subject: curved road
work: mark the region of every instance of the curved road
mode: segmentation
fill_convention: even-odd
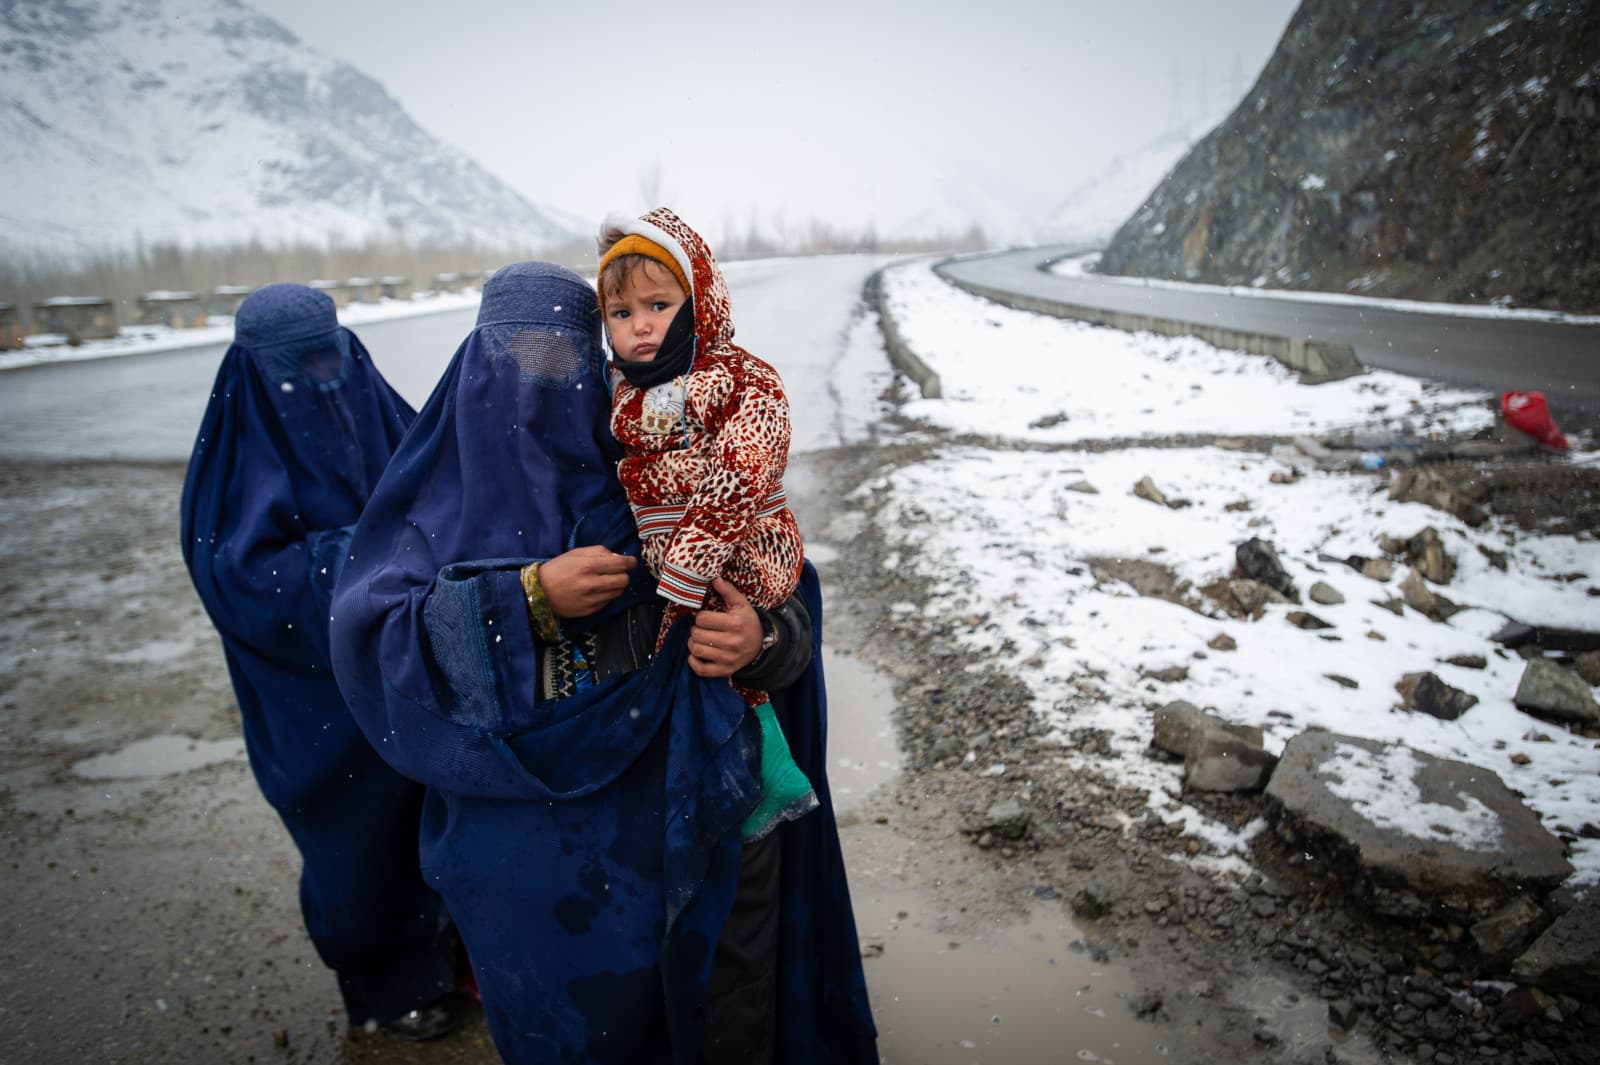
[[[1587,424],[1600,423],[1600,325],[1543,321],[1522,317],[1474,317],[1417,309],[1233,294],[1228,288],[1211,286],[1149,287],[1118,281],[1058,276],[1040,266],[1082,249],[1061,247],[1028,249],[948,262],[938,268],[946,277],[1036,298],[1219,326],[1238,330],[1349,343],[1363,365],[1491,391],[1535,389],[1545,392],[1554,411]]]

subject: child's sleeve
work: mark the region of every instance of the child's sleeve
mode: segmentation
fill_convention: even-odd
[[[693,608],[702,607],[710,582],[721,573],[735,546],[757,518],[786,506],[781,487],[791,436],[788,401],[777,372],[758,360],[749,358],[726,398],[708,418],[707,428],[715,438],[714,465],[700,482],[669,539],[658,578],[659,593],[668,600]]]

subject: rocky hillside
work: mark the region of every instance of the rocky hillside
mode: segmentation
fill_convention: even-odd
[[[340,239],[348,244],[375,240],[541,248],[571,239],[564,227],[471,159],[419,127],[379,83],[355,68],[314,51],[281,25],[238,0],[44,0],[0,5],[0,188],[0,251],[66,254],[127,248],[136,242],[200,245]]]
[[[1582,0],[1304,0],[1258,82],[1226,121],[1194,147],[1115,235],[1100,263],[1102,272],[1219,283],[1600,312],[1600,148],[1600,3]]]

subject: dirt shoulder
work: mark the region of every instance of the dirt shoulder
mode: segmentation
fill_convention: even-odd
[[[259,795],[243,755],[238,715],[217,639],[190,585],[176,544],[182,465],[64,465],[0,463],[0,602],[0,708],[6,741],[0,748],[0,825],[9,873],[0,949],[0,1059],[9,1062],[473,1062],[497,1061],[481,1021],[450,1042],[415,1048],[377,1035],[347,1040],[337,987],[304,934],[298,908],[298,856],[281,824]]]

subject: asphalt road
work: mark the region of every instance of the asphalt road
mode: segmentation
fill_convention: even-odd
[[[1600,324],[1574,324],[1521,317],[1471,317],[1446,312],[1236,294],[1228,288],[1210,286],[1150,287],[1098,279],[1057,276],[1039,266],[1078,250],[1063,247],[1027,249],[959,260],[940,267],[948,277],[1039,298],[1243,330],[1351,344],[1363,365],[1456,385],[1495,391],[1536,389],[1544,392],[1556,413],[1592,425],[1600,422]]]

